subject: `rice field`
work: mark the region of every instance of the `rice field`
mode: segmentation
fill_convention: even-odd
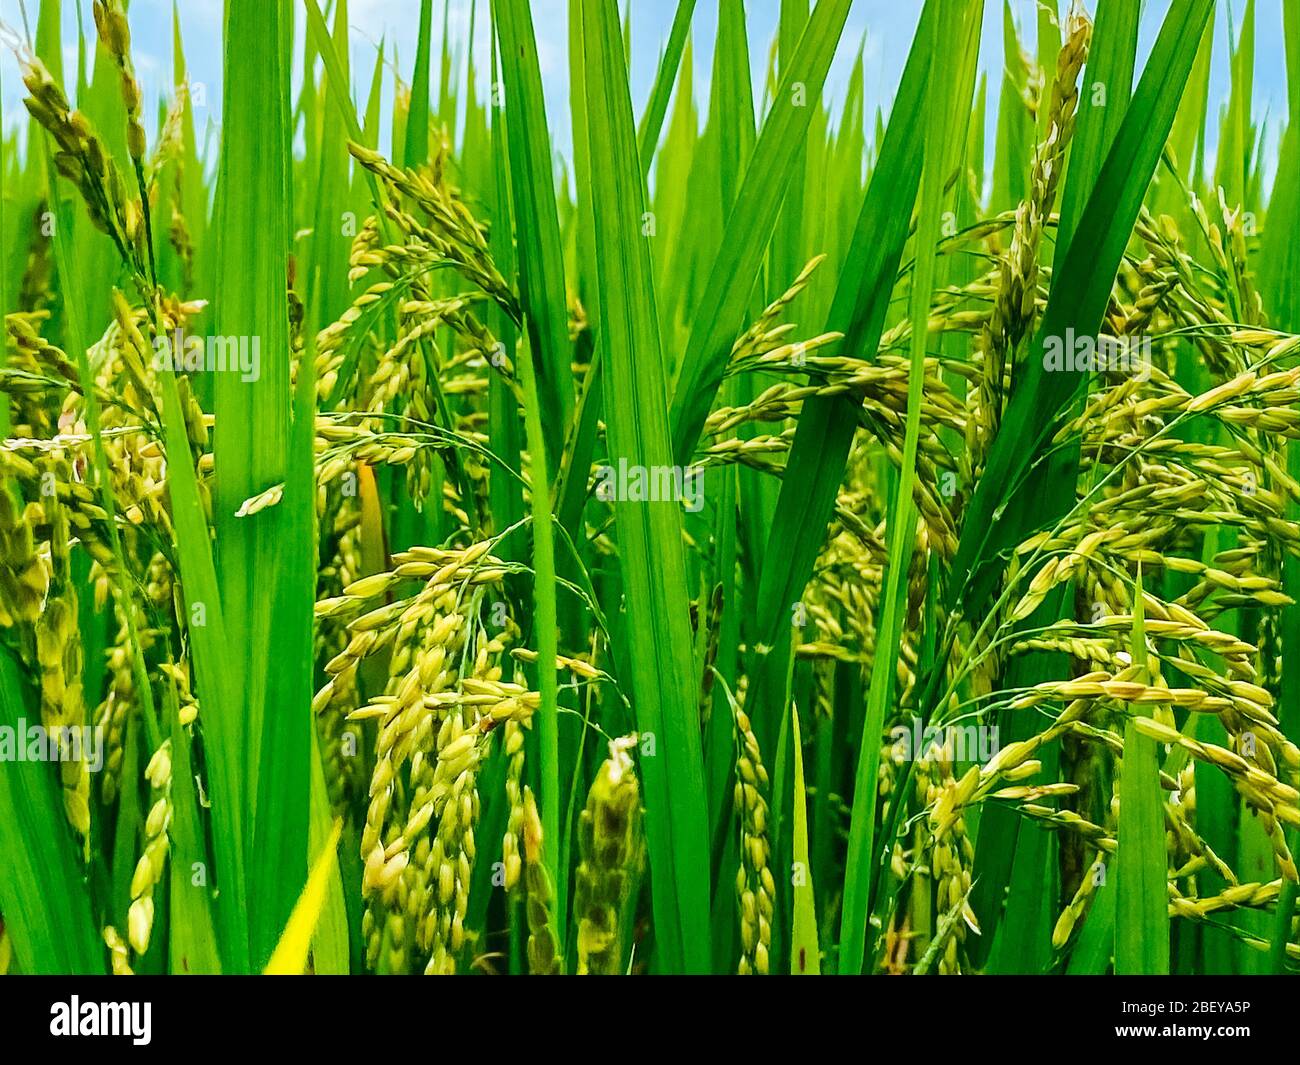
[[[680,0],[665,39],[638,39],[617,0],[571,0],[559,25],[524,0],[411,1],[404,34],[363,45],[343,0],[227,0],[221,39],[185,39],[177,17],[165,87],[144,88],[125,2],[6,4],[4,108],[0,209],[0,972],[24,974],[1250,974],[1295,971],[1300,691],[1300,5],[1204,0],[1039,4],[1033,23],[993,0],[918,0],[915,33],[883,109],[866,104],[871,59],[846,31],[852,0]],[[1259,42],[1283,40],[1285,106],[1265,108],[1257,79]],[[194,85],[186,67],[201,48],[221,56],[222,86]],[[543,55],[568,63],[562,107],[543,87]],[[979,61],[990,23],[1001,28],[1004,59],[992,77]],[[657,70],[648,94],[630,89],[629,57]],[[827,81],[836,53],[856,61],[834,92]],[[696,49],[704,16],[717,21],[711,53]],[[199,93],[220,94],[218,126]]]

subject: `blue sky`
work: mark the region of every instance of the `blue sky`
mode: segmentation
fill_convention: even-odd
[[[859,44],[865,46],[867,113],[890,103],[921,8],[921,0],[855,0],[826,90],[837,112]],[[379,39],[395,43],[401,67],[408,77],[414,59],[419,0],[349,0],[354,78],[367,78]],[[550,117],[558,152],[569,155],[566,0],[531,0]],[[192,79],[207,86],[207,117],[220,123],[221,35],[223,0],[179,0],[183,36]],[[1257,0],[1256,118],[1269,120],[1273,135],[1286,110],[1285,60],[1282,42],[1282,3],[1300,0]],[[172,0],[132,0],[130,6],[137,66],[148,98],[167,91],[170,75]],[[676,4],[674,0],[632,0],[632,90],[638,106],[647,98]],[[769,47],[776,28],[780,0],[746,0],[757,100],[761,98]],[[1239,22],[1245,0],[1219,0],[1211,93],[1216,105],[1226,97],[1228,83],[1227,52],[1228,16]],[[717,0],[698,0],[693,29],[699,95],[706,94],[710,56],[717,23]],[[981,68],[990,75],[990,93],[996,93],[1002,61],[1001,0],[987,0]],[[0,75],[3,79],[3,117],[7,127],[22,117],[16,66],[8,54],[0,58]],[[91,33],[90,0],[63,0],[65,56],[71,71],[76,52],[78,2]],[[450,36],[458,43],[462,61],[475,0],[449,0]],[[1171,0],[1145,0],[1142,49],[1144,59]],[[1037,0],[1011,0],[1012,11],[1028,40],[1034,39]],[[476,55],[487,56],[487,0],[477,0]],[[22,25],[19,0],[0,0],[0,20],[16,28]],[[434,48],[441,48],[443,0],[435,0]],[[27,0],[33,26],[39,3],[57,0]]]

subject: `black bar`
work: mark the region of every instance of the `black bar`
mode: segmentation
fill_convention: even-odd
[[[576,993],[571,983],[548,981],[425,980],[421,978],[23,977],[6,979],[0,997],[0,1021],[18,1046],[103,1043],[128,1052],[235,1052],[250,1049],[387,1055],[406,1047],[445,1056],[453,1047],[470,1052],[499,1052],[503,1043],[556,1049],[618,1045],[709,1048],[734,1055],[738,1036],[749,1044],[828,1050],[839,1036],[845,1049],[868,1053],[876,1044],[950,1043],[954,1049],[1054,1053],[1120,1045],[1200,1043],[1221,1052],[1252,1042],[1280,1043],[1294,1030],[1297,985],[1281,977],[1193,977],[1154,978],[974,977],[964,979],[889,977],[830,980],[643,977],[633,988],[624,980],[586,981]],[[119,1033],[86,1035],[91,1028]]]

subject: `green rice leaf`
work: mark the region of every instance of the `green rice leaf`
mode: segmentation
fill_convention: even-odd
[[[657,147],[682,56],[686,47],[696,0],[679,0],[666,47],[657,71],[655,82],[639,127],[639,144],[644,174],[648,178],[650,167]],[[577,86],[571,86],[571,91],[576,91]]]
[[[1131,716],[1124,722],[1124,759],[1119,788],[1118,852],[1116,862],[1115,975],[1167,975],[1169,971],[1169,930],[1164,812],[1156,740],[1138,730]],[[1134,601],[1133,662],[1142,669],[1149,683],[1147,643],[1143,616],[1141,575],[1139,571]]]
[[[706,972],[710,966],[707,816],[698,717],[698,679],[694,674],[680,514],[677,502],[639,502],[625,498],[615,503],[615,520],[624,572],[628,623],[644,643],[630,659],[631,691],[640,732],[657,947],[666,971]],[[636,140],[616,8],[612,0],[584,0],[581,9],[583,25],[597,267],[600,276],[606,419],[611,459],[649,470],[672,466],[666,391],[649,246],[641,233],[646,194]]]
[[[818,100],[848,13],[849,0],[822,0],[811,16],[750,159],[701,303],[711,312],[698,318],[692,329],[672,393],[673,452],[679,465],[690,462],[704,422],[726,370],[727,355],[738,335],[759,266],[778,219],[786,183],[814,110],[805,103]]]
[[[494,22],[499,39],[506,136],[509,152],[521,290],[530,350],[536,370],[539,395],[548,413],[544,426],[548,453],[557,458],[563,451],[565,431],[571,421],[575,401],[569,382],[570,351],[564,269],[546,112],[533,24],[528,5],[493,0]]]
[[[214,371],[216,484],[213,496],[217,574],[226,633],[240,633],[244,653],[219,652],[239,709],[229,731],[244,769],[239,807],[252,832],[242,840],[248,863],[250,946],[255,967],[268,958],[306,876],[308,770],[307,703],[311,680],[298,637],[278,626],[282,610],[303,611],[301,599],[287,608],[296,570],[289,562],[311,557],[310,527],[301,524],[302,499],[240,518],[242,502],[288,479],[291,421],[287,264],[291,227],[289,191],[289,41],[281,9],[251,0],[231,0],[227,28],[223,139],[218,178],[215,237],[219,260],[215,289],[213,327],[218,337],[239,339],[250,348],[260,347],[259,365],[251,372]],[[281,659],[276,649],[294,648]],[[288,688],[295,698],[281,702]]]
[[[793,928],[791,940],[790,971],[792,975],[821,975],[816,911],[808,842],[807,804],[801,735],[798,711],[792,702],[790,707],[794,766],[793,789],[793,854],[796,871],[802,871],[803,876],[793,887]]]

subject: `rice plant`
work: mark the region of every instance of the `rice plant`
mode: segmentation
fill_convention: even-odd
[[[223,42],[174,41],[170,89],[145,95],[124,0],[92,0],[68,61],[62,4],[30,2],[4,31],[30,121],[2,137],[0,422],[0,970],[21,973],[734,974],[1287,972],[1299,961],[1295,853],[1300,812],[1300,455],[1300,7],[1169,0],[1144,22],[1134,0],[1038,6],[1033,34],[1005,1],[925,0],[888,112],[866,113],[863,51],[841,93],[827,87],[852,0],[773,0],[775,39],[756,38],[757,0],[719,0],[711,70],[696,73],[695,0],[680,0],[666,41],[637,40],[616,0],[570,0],[565,25],[541,25],[526,0],[411,4],[408,35],[361,48],[345,0],[226,0]],[[1286,113],[1259,118],[1254,77],[1257,33],[1285,41]],[[224,49],[220,129],[206,122],[184,56],[197,46]],[[539,42],[567,41],[567,114],[544,93]],[[978,62],[989,14],[1004,25],[1005,64],[992,85]],[[630,55],[659,56],[648,99],[632,100]],[[1229,42],[1227,97],[1210,74],[1220,41]],[[753,92],[751,48],[767,48],[767,84]]]

